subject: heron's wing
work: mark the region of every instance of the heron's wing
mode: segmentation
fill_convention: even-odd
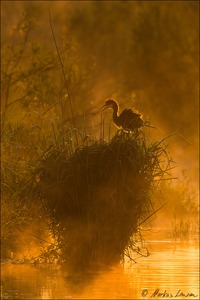
[[[141,118],[140,119],[141,115],[137,113],[136,113],[131,109],[126,109],[124,110],[123,110],[119,117],[120,118],[120,122],[122,125],[122,127],[133,130],[133,129],[138,128],[141,126],[142,126],[143,122]]]
[[[131,109],[124,109],[120,115],[120,119],[122,116],[122,118],[127,117],[131,118],[132,116],[132,118],[137,117],[137,118],[141,116],[141,114],[136,113]]]

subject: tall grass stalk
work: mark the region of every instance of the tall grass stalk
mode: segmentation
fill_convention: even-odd
[[[164,140],[156,142],[150,142],[142,131],[136,135],[122,131],[111,134],[111,127],[106,127],[102,115],[100,123],[96,126],[90,113],[94,130],[89,130],[84,116],[80,127],[76,128],[77,120],[74,115],[71,91],[80,88],[81,77],[74,86],[70,85],[53,29],[50,13],[49,21],[55,47],[57,53],[56,57],[46,56],[37,45],[31,45],[28,41],[31,23],[18,35],[24,39],[19,41],[18,48],[12,47],[11,53],[15,54],[8,57],[3,74],[3,97],[4,103],[2,135],[2,191],[4,223],[3,230],[3,242],[17,240],[17,230],[21,232],[25,230],[33,220],[36,224],[40,219],[45,218],[55,240],[56,247],[50,246],[51,253],[58,247],[61,253],[62,261],[65,261],[68,270],[72,272],[80,271],[113,265],[121,260],[127,247],[131,245],[132,237],[143,222],[149,218],[154,212],[151,196],[160,181],[171,177],[170,173],[172,161],[168,153]],[[72,119],[65,118],[64,99],[60,90],[52,81],[58,74],[57,61],[59,61],[70,107]],[[5,243],[5,250],[13,247],[9,244]],[[78,94],[82,100],[81,88]],[[45,240],[41,235],[37,238]],[[55,73],[48,73],[54,69]],[[19,116],[15,114],[18,110]]]

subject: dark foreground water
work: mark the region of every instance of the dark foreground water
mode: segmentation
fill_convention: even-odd
[[[39,268],[29,265],[2,264],[1,269],[1,299],[71,299],[75,298],[96,299],[171,299],[199,299],[199,253],[198,244],[189,242],[180,243],[176,243],[169,241],[150,241],[149,248],[151,254],[149,257],[137,259],[137,263],[128,264],[126,262],[124,266],[117,266],[109,272],[98,274],[91,282],[87,282],[87,278],[84,280],[73,280],[60,270],[55,268],[49,268],[44,266]]]

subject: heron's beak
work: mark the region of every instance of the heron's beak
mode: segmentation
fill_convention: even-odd
[[[103,111],[108,108],[107,104],[104,105],[98,110]]]

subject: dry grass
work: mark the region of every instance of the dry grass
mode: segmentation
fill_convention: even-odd
[[[41,161],[39,169],[40,179],[38,186],[42,198],[54,224],[59,224],[60,232],[59,237],[62,241],[62,256],[69,272],[77,272],[92,268],[97,269],[101,266],[111,266],[121,260],[133,234],[138,230],[138,225],[146,219],[153,211],[151,196],[157,184],[170,170],[170,161],[163,141],[152,143],[148,143],[143,133],[130,134],[120,131],[109,141],[94,141],[76,149],[74,153],[69,155],[67,147],[52,147]]]
[[[100,133],[102,139],[96,140],[87,136],[86,123],[82,122],[84,129],[82,134],[75,123],[72,96],[70,92],[76,90],[85,107],[87,96],[83,97],[82,85],[83,79],[70,86],[71,79],[70,71],[72,67],[69,59],[69,69],[63,68],[63,64],[50,18],[51,31],[58,57],[50,57],[46,60],[43,59],[43,53],[33,47],[29,49],[28,36],[31,28],[25,30],[19,42],[19,51],[14,51],[17,63],[10,69],[13,58],[9,56],[5,65],[4,78],[4,102],[2,134],[3,154],[2,174],[5,224],[4,228],[5,238],[11,240],[16,239],[15,228],[23,231],[33,218],[37,222],[38,215],[43,216],[41,209],[41,202],[51,218],[51,229],[56,241],[62,251],[62,258],[71,272],[84,270],[95,267],[104,266],[111,266],[122,258],[125,250],[131,243],[132,236],[138,229],[139,224],[149,217],[153,211],[151,196],[158,183],[170,170],[170,160],[163,140],[154,143],[148,142],[142,131],[131,135],[120,130],[111,140],[104,141],[104,126],[103,122],[94,134]],[[62,92],[58,86],[54,86],[53,78],[60,78],[54,72],[58,61],[60,65],[70,108],[71,123],[66,122],[64,102]],[[13,113],[19,105],[20,113],[25,120],[16,126],[11,126],[10,115],[10,108]],[[27,84],[22,97],[12,99],[9,95],[15,95],[22,82]],[[27,49],[27,60],[34,57],[34,63],[29,66],[23,59],[22,53]],[[8,83],[7,77],[14,82],[13,87]],[[28,67],[18,71],[18,65]],[[44,75],[41,82],[39,73]],[[50,75],[46,70],[54,70]],[[10,218],[10,210],[15,218]],[[54,244],[49,247],[54,251]],[[30,20],[27,24],[31,25]]]

